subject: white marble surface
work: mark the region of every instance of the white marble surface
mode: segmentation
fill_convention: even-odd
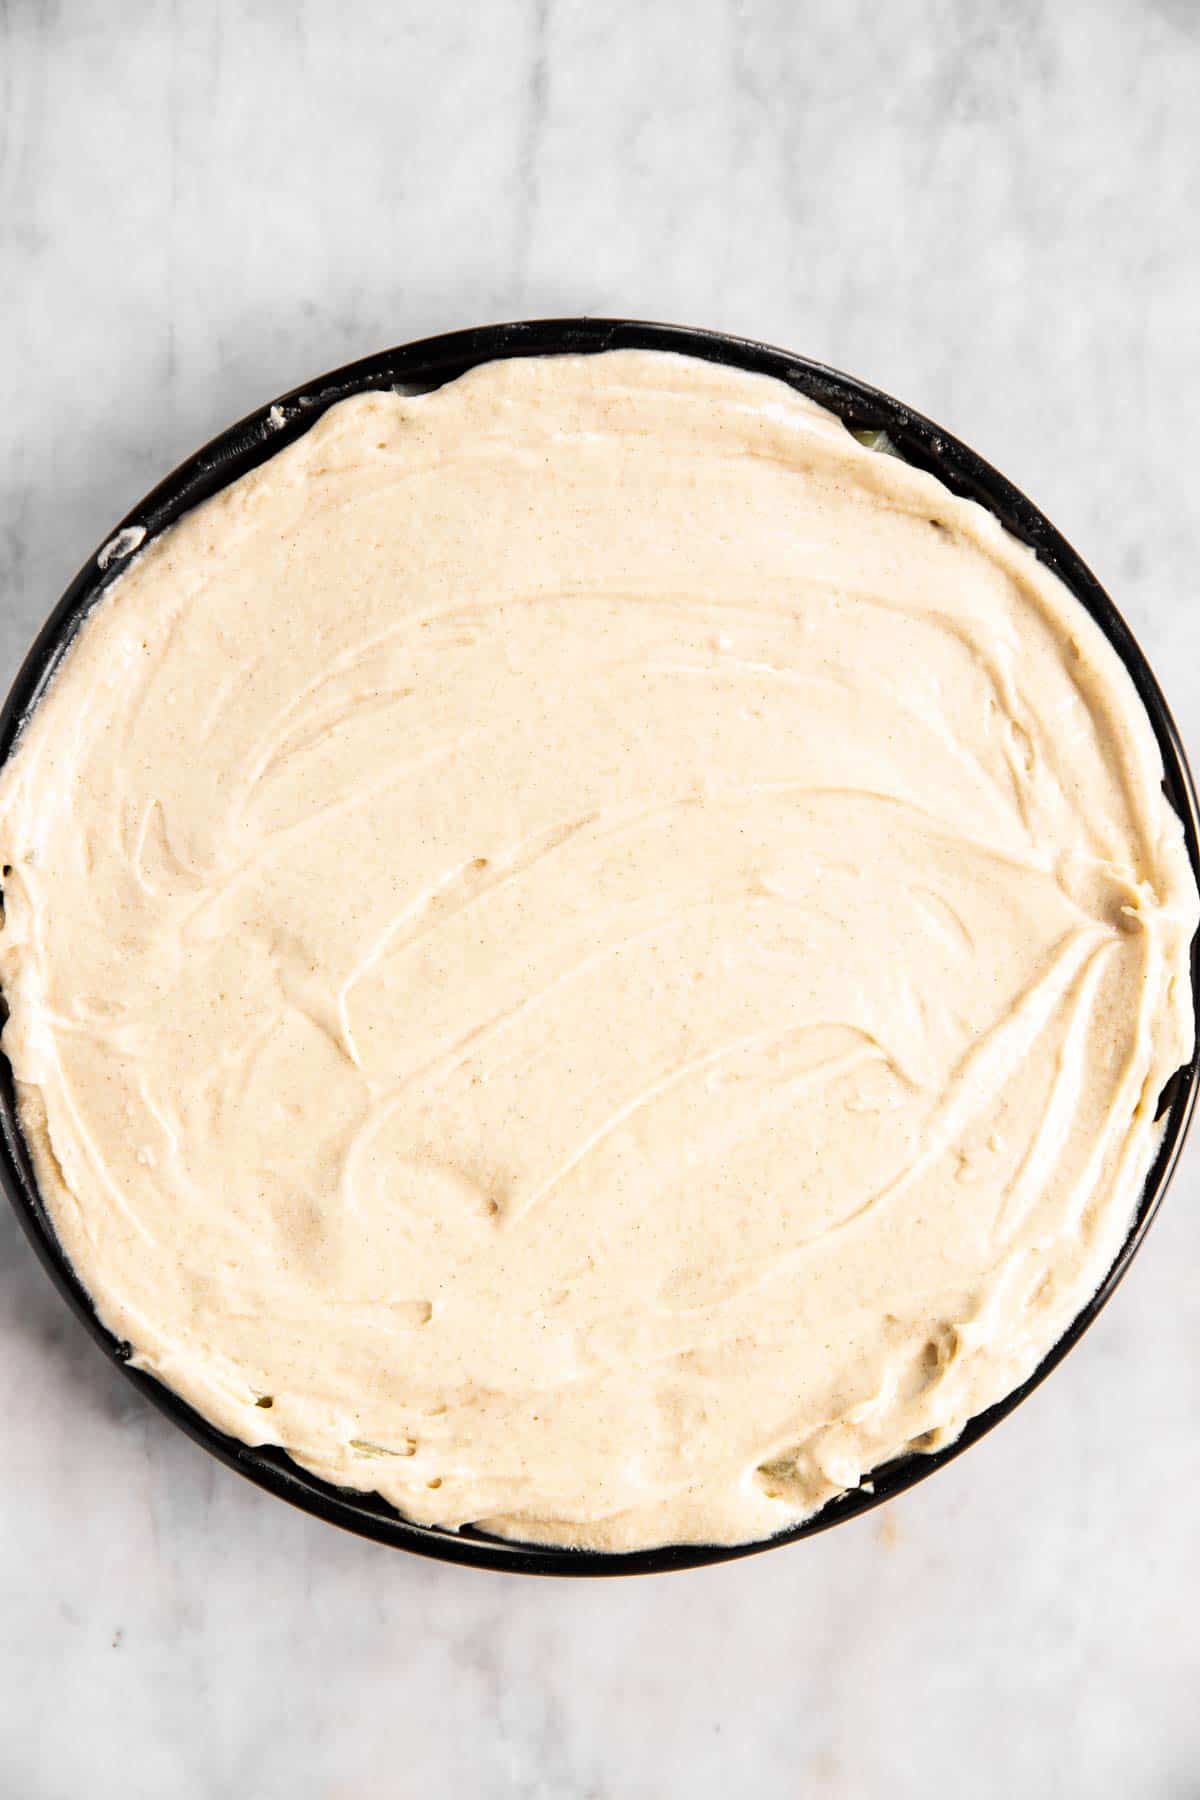
[[[1193,750],[1200,750],[1194,406],[1200,381],[1200,7],[1192,0],[839,0],[735,4],[712,0],[489,0],[481,5],[296,0],[94,6],[0,3],[0,675],[4,680],[73,570],[121,512],[184,453],[254,404],[342,360],[452,324],[571,311],[622,313],[717,325],[801,348],[894,390],[967,438],[1035,495],[1107,581],[1158,667]],[[1183,1800],[1200,1794],[1200,1538],[1199,1142],[1128,1284],[1084,1345],[1014,1420],[934,1481],[865,1521],[762,1559],[698,1574],[604,1584],[538,1582],[439,1567],[355,1541],[288,1509],[211,1463],[136,1397],[67,1315],[8,1216],[0,1218],[0,1788],[4,1800],[439,1797],[843,1796]]]

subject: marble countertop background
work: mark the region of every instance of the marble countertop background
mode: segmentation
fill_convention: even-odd
[[[1200,14],[1196,0],[762,0],[486,0],[483,5],[264,0],[89,7],[3,0],[0,20],[0,679],[7,682],[40,619],[110,524],[185,453],[251,407],[341,361],[448,326],[509,317],[592,311],[710,324],[789,345],[876,381],[962,435],[1036,497],[1108,584],[1159,671],[1193,753],[1200,752],[1195,417],[1200,377]],[[1132,1277],[1084,1344],[1013,1420],[932,1482],[872,1516],[803,1545],[708,1572],[611,1583],[542,1582],[436,1566],[351,1539],[266,1497],[210,1461],[132,1393],[69,1316],[7,1214],[0,1218],[0,1789],[3,1800],[248,1800],[506,1796],[537,1800],[769,1797],[1188,1800],[1200,1795],[1200,1538],[1195,1523],[1200,1464],[1200,1143],[1195,1143]]]

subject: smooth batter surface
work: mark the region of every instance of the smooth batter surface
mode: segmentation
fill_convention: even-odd
[[[1193,1042],[1187,951],[1198,903],[1149,724],[1119,660],[1075,600],[986,514],[900,462],[861,446],[831,417],[777,383],[680,358],[623,353],[491,365],[425,398],[376,393],[337,405],[301,440],[146,548],[93,613],[0,782],[5,1032],[41,1182],[62,1240],[105,1321],[161,1379],[237,1438],[278,1445],[331,1481],[379,1491],[413,1519],[601,1548],[760,1538],[800,1519],[904,1446],[936,1447],[1028,1374],[1097,1287],[1123,1238],[1156,1142],[1157,1095]]]

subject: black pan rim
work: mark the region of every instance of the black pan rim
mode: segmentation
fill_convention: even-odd
[[[435,335],[347,364],[260,407],[184,461],[127,514],[74,578],[38,634],[0,710],[0,764],[7,760],[28,717],[88,612],[135,552],[186,512],[302,435],[329,406],[355,393],[382,388],[430,391],[477,365],[504,358],[639,349],[680,353],[775,377],[826,406],[856,430],[884,431],[903,458],[934,473],[954,492],[977,500],[1060,577],[1104,631],[1129,672],[1154,729],[1163,760],[1165,793],[1181,819],[1190,863],[1200,881],[1200,827],[1195,790],[1178,729],[1139,645],[1107,593],[1070,545],[1024,494],[958,439],[879,389],[808,358],[763,343],[706,329],[625,319],[568,317],[494,324]],[[767,1539],[741,1545],[678,1544],[631,1552],[605,1552],[512,1543],[467,1528],[459,1533],[413,1524],[376,1496],[333,1486],[307,1473],[278,1448],[249,1446],[225,1435],[154,1377],[130,1364],[131,1349],[104,1326],[62,1249],[43,1203],[18,1121],[11,1067],[0,1055],[0,1181],[43,1267],[74,1313],[106,1355],[155,1407],[213,1456],[260,1487],[311,1514],[363,1537],[445,1562],[514,1573],[587,1577],[667,1572],[728,1562],[825,1532],[904,1492],[962,1454],[1023,1402],[1074,1347],[1110,1299],[1145,1238],[1178,1162],[1195,1106],[1200,1050],[1168,1082],[1159,1106],[1164,1132],[1124,1243],[1097,1293],[1023,1384],[968,1423],[954,1443],[931,1453],[906,1455],[869,1473],[860,1486],[833,1500],[812,1518]],[[1192,998],[1200,1013],[1200,938],[1192,947]]]

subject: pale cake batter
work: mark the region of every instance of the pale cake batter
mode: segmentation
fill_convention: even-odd
[[[622,353],[492,364],[422,399],[377,392],[334,406],[306,436],[149,545],[97,605],[0,783],[8,1050],[43,1192],[64,1245],[106,1324],[147,1368],[235,1438],[279,1445],[329,1481],[380,1492],[414,1520],[599,1548],[759,1539],[803,1518],[898,1451],[941,1445],[1030,1372],[1095,1291],[1123,1240],[1154,1148],[1159,1091],[1193,1044],[1187,953],[1198,901],[1148,719],[1116,654],[1071,595],[985,513],[925,475],[859,444],[832,417],[773,381],[679,357]]]

